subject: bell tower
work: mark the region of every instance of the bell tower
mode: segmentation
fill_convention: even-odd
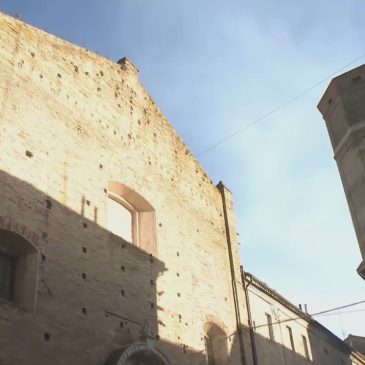
[[[362,65],[333,79],[321,99],[319,103],[318,107],[325,121],[334,152],[334,157],[337,163],[353,222],[363,260],[356,271],[365,279],[365,65]]]

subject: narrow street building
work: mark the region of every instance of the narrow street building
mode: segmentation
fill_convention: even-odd
[[[249,321],[251,326],[252,344],[258,365],[287,365],[291,364],[302,365],[310,364],[317,365],[365,365],[365,355],[359,351],[358,346],[353,346],[349,341],[343,341],[323,326],[301,308],[297,307],[262,281],[250,273],[242,271],[243,279],[246,284]]]

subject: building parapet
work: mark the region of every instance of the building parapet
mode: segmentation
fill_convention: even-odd
[[[252,274],[248,272],[243,271],[243,268],[241,266],[242,280],[244,284],[245,282],[245,286],[251,285],[267,295],[277,302],[285,307],[300,318],[306,321],[310,325],[312,329],[322,333],[326,335],[333,345],[345,352],[354,354],[358,358],[363,356],[353,349],[353,347],[339,338],[329,330],[321,324],[314,319],[310,314],[304,312],[276,291],[268,286],[265,282],[262,281]]]
[[[293,312],[301,318],[309,322],[313,321],[312,317],[307,313],[304,312],[276,291],[268,286],[268,285],[249,272],[244,272],[244,276],[243,281],[244,281],[254,286],[265,293],[272,298]]]

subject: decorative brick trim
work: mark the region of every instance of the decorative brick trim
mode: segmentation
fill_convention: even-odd
[[[214,315],[209,314],[205,316],[204,330],[206,333],[209,329],[211,325],[214,325],[221,329],[227,335],[229,334],[229,330],[223,321],[222,321]]]
[[[144,342],[136,342],[125,349],[116,364],[117,365],[123,365],[127,364],[128,359],[130,358],[135,354],[139,352],[148,352],[152,353],[156,356],[158,357],[161,362],[162,365],[170,365],[170,363],[164,355],[156,349],[150,346],[148,346],[148,343]]]

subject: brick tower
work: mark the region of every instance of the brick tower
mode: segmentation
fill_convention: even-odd
[[[333,79],[327,89],[319,103],[318,108],[322,114],[325,120],[334,152],[334,157],[337,163],[351,214],[356,233],[363,259],[357,270],[360,275],[365,279],[365,65],[362,65]]]

